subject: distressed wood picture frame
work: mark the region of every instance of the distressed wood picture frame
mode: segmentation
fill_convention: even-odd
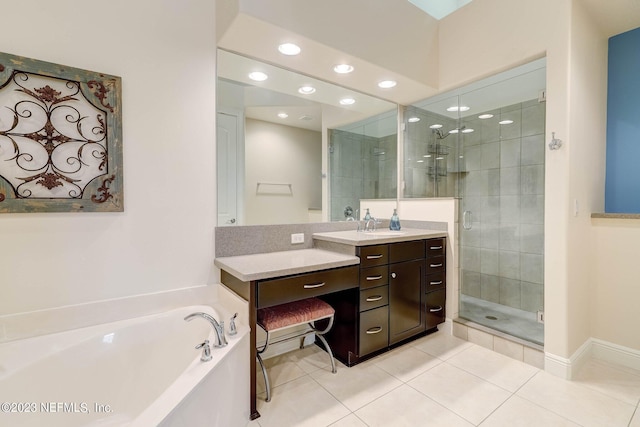
[[[123,212],[121,78],[105,74],[12,55],[0,52],[0,213],[61,212]]]

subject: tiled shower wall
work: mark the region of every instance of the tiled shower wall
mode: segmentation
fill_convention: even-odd
[[[405,188],[403,192],[403,197],[408,198],[442,197],[452,197],[456,196],[457,166],[457,136],[447,132],[457,127],[457,120],[427,111],[410,105],[405,112],[405,118],[418,117],[420,121],[407,123],[407,130],[404,142],[404,174]],[[437,141],[448,150],[448,154],[436,155],[431,148]],[[436,135],[429,126],[436,124],[442,125],[441,130],[446,137],[441,140],[437,139]],[[439,165],[437,171],[443,174],[436,173],[435,165]]]
[[[534,100],[487,112],[495,115],[491,119],[481,120],[476,115],[462,121],[462,125],[474,129],[473,133],[463,134],[463,163],[460,181],[462,196],[461,211],[469,211],[468,218],[471,230],[461,230],[461,249],[462,293],[471,296],[532,312],[543,309],[544,187],[544,142],[545,104]],[[499,125],[498,121],[513,120],[512,124]]]
[[[378,138],[340,130],[330,130],[331,221],[345,221],[344,208],[349,205],[355,211],[360,204],[360,199],[396,199],[397,177],[397,134],[390,135]],[[360,213],[361,219],[365,213]]]

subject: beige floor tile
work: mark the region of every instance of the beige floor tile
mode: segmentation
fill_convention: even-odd
[[[330,367],[330,361],[329,354],[314,344],[303,349],[294,351],[288,353],[289,359],[296,363],[305,373],[310,373],[322,368]],[[338,362],[336,359],[336,365]]]
[[[636,410],[632,420],[629,425],[629,427],[640,427],[640,408],[636,408]]]
[[[330,425],[330,427],[367,427],[367,425],[355,415],[353,413],[349,415]]]
[[[402,385],[355,412],[368,426],[374,427],[378,426],[385,427],[412,427],[416,426],[443,427],[471,427],[472,425],[459,416],[443,407],[414,389],[406,385]]]
[[[550,411],[517,396],[512,396],[481,424],[482,427],[538,427],[542,426],[547,427],[578,427],[580,426]]]
[[[484,348],[479,346],[473,346],[458,353],[450,358],[447,362],[470,373],[488,381],[509,391],[514,392],[537,373],[539,369],[490,350]]]
[[[439,332],[419,339],[413,342],[412,346],[431,355],[439,358],[445,360],[463,350],[473,345],[473,344],[465,340]]]
[[[372,360],[374,364],[403,382],[407,382],[424,372],[442,362],[441,360],[424,352],[409,346],[404,346],[379,356]]]
[[[269,379],[272,388],[306,375],[306,372],[299,367],[287,354],[273,357],[264,361]],[[257,374],[256,391],[259,393],[266,391],[265,387],[264,378],[259,363],[256,362],[256,370]]]
[[[446,408],[456,413],[475,425],[478,424],[510,397],[513,394],[476,376],[445,362],[422,374],[407,384],[439,403]]]
[[[352,411],[356,410],[369,403],[375,399],[400,386],[403,383],[374,364],[370,361],[348,368],[343,365],[338,367],[338,374],[332,374],[329,368],[316,371],[309,375],[334,396],[343,404]]]
[[[612,397],[626,402],[635,406],[640,399],[640,372],[631,370],[627,368],[618,367],[602,361],[594,360],[589,360],[583,366],[578,373],[574,381],[595,390],[599,391]]]
[[[349,415],[350,411],[308,375],[302,377],[273,388],[273,394],[271,402],[258,401],[257,408],[261,415],[258,421],[261,427],[282,427],[291,426],[302,427],[306,426],[311,427],[327,426]]]
[[[562,379],[541,371],[518,391],[517,395],[554,412],[568,419],[586,427],[590,426],[599,427],[603,426],[612,427],[619,426],[623,427],[627,426],[636,407],[575,382]]]

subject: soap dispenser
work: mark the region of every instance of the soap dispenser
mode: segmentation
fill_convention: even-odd
[[[371,219],[372,218],[369,211],[369,208],[367,208],[366,211],[366,213],[363,219],[366,221]]]
[[[396,231],[400,231],[401,227],[399,218],[397,214],[397,209],[394,209],[393,214],[390,220],[390,224],[389,226],[390,230]]]

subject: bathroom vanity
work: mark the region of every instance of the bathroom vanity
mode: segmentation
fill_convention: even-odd
[[[358,287],[355,298],[345,298],[340,295],[329,294],[323,298],[335,307],[340,307],[339,328],[334,327],[326,336],[337,358],[347,366],[351,366],[363,359],[387,350],[393,346],[431,331],[445,320],[446,268],[446,233],[421,230],[408,230],[399,232],[386,231],[374,233],[342,232],[314,233],[315,246],[348,253],[352,251],[360,260],[358,271]]]
[[[415,230],[368,232],[342,231],[313,234],[315,248],[215,258],[215,263],[221,270],[221,282],[249,303],[249,323],[252,327],[250,340],[251,392],[251,419],[259,417],[256,407],[256,318],[258,309],[312,297],[319,297],[332,305],[336,313],[333,327],[326,337],[337,359],[349,366],[408,340],[436,330],[436,326],[445,320],[445,266],[446,231]]]

